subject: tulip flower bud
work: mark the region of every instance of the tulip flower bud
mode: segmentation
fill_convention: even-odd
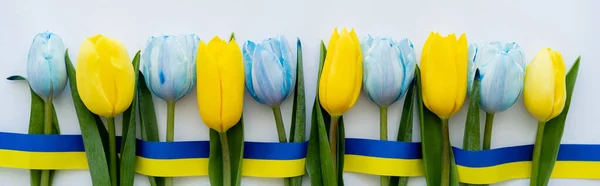
[[[439,117],[446,120],[460,110],[465,100],[467,90],[467,42],[465,34],[463,33],[457,41],[455,34],[451,34],[445,37],[442,36],[438,33],[431,32],[423,48],[421,59],[421,70],[422,95],[425,106]]]
[[[168,102],[173,102],[182,98],[191,92],[196,82],[196,57],[197,49],[200,38],[194,34],[187,34],[185,35],[151,37],[148,41],[147,45],[142,56],[142,71],[145,76],[145,80],[150,91],[155,95]]]
[[[220,132],[225,132],[236,124],[240,120],[242,113],[244,90],[244,67],[242,59],[242,52],[234,39],[228,43],[216,36],[207,44],[201,41],[198,48],[197,61],[197,94],[199,111],[203,121],[208,127]]]
[[[362,58],[360,44],[353,29],[349,32],[345,29],[339,34],[336,28],[331,37],[328,45],[328,49],[319,82],[319,99],[322,106],[331,116],[340,116],[354,105],[358,98],[362,83]]]
[[[480,92],[480,104],[481,108],[488,113],[502,112],[511,107],[517,100],[522,91],[524,78],[524,56],[523,52],[517,44],[513,42],[508,43],[494,42],[483,44],[473,44],[469,46],[468,80],[469,92],[471,92],[472,83],[477,69],[479,70],[481,79]]]
[[[566,68],[561,54],[560,53],[549,48],[541,49],[528,66],[527,65],[524,84],[524,103],[528,111],[539,121],[546,122],[559,115],[563,110],[566,99]]]
[[[364,90],[372,101],[381,107],[387,107],[392,104],[403,96],[409,88],[414,77],[414,73],[416,66],[416,58],[412,43],[409,39],[404,39],[398,42],[394,41],[390,38],[373,38],[369,35],[362,43],[362,53],[364,54],[363,69],[364,67],[363,78]]]
[[[29,84],[36,94],[44,100],[46,100],[57,95],[65,88],[67,80],[67,76],[65,62],[65,47],[61,38],[56,34],[48,32],[44,32],[35,36],[34,40],[30,47],[27,63],[27,75]]]
[[[283,36],[265,39],[262,43],[256,43],[248,40],[243,46],[243,50],[245,77],[245,85],[251,96],[257,101],[263,104],[271,106],[278,106],[290,95],[294,88],[296,77],[296,70],[297,62],[286,40]]]
[[[130,106],[134,96],[135,76],[133,66],[126,49],[120,41],[109,38],[102,35],[96,35],[85,40],[80,48],[77,59],[76,70],[77,89],[83,102],[90,111],[98,115],[106,117],[112,117],[124,111]]]

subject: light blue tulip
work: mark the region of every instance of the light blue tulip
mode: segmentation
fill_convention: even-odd
[[[197,48],[201,38],[194,34],[184,34],[173,36],[167,35],[150,37],[144,50],[142,57],[142,73],[144,74],[146,83],[150,91],[155,95],[168,102],[173,102],[178,100],[189,94],[193,89],[196,83],[196,58]]]
[[[50,32],[44,32],[35,36],[35,37],[29,51],[27,63],[27,75],[29,83],[34,92],[43,99],[47,101],[49,97],[54,97],[60,93],[65,88],[67,80],[67,77],[65,61],[65,47],[60,36]]]
[[[282,36],[266,39],[261,43],[250,41],[245,42],[243,49],[243,56],[245,76],[245,84],[248,91],[255,100],[263,104],[271,106],[278,106],[290,95],[294,88],[296,79],[296,70],[297,62],[290,48],[286,39]]]
[[[386,107],[392,104],[403,96],[409,88],[413,79],[417,61],[413,46],[410,40],[406,39],[395,41],[390,38],[374,38],[369,35],[361,43],[361,48],[364,56],[363,65],[363,82],[364,90],[372,101],[381,107]]]
[[[484,44],[471,44],[469,48],[468,79],[468,86],[470,92],[476,70],[479,69],[481,81],[480,90],[480,105],[483,110],[490,113],[502,112],[509,108],[516,102],[522,91],[524,80],[524,54],[518,45],[513,42],[506,43],[496,42],[492,42]]]

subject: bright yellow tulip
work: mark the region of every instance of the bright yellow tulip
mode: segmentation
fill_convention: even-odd
[[[90,111],[98,115],[106,117],[112,117],[126,110],[131,104],[134,94],[135,79],[134,70],[128,53],[122,42],[100,35],[96,35],[85,40],[82,45],[78,54],[76,66],[76,75],[77,87],[80,96],[83,102]]]
[[[220,132],[224,132],[235,125],[240,120],[242,113],[244,90],[244,70],[241,50],[234,39],[228,43],[218,37],[215,37],[207,44],[202,40],[198,48],[197,61],[197,97],[200,114],[205,124],[209,127]]]
[[[345,28],[340,34],[336,28],[330,38],[328,49],[319,83],[319,96],[320,102],[324,109],[332,116],[340,116],[354,105],[360,93],[362,82],[362,58],[360,44],[353,28],[349,33]]]
[[[566,68],[561,54],[560,53],[549,48],[541,49],[533,60],[526,68],[524,87],[524,103],[527,109],[538,121],[545,122],[559,115],[563,110],[566,99]]]
[[[445,37],[435,32],[431,32],[423,48],[421,59],[421,70],[422,96],[425,106],[439,117],[446,120],[460,110],[465,100],[467,89],[467,61],[468,49],[466,36],[463,33],[457,41],[455,34],[451,34]]]

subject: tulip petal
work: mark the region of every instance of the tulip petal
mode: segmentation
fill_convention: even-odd
[[[197,98],[199,111],[202,117],[203,122],[209,127],[220,132],[224,131],[221,124],[221,117],[222,107],[221,103],[222,99],[221,94],[222,89],[221,84],[221,77],[220,77],[216,59],[213,54],[209,53],[209,46],[202,41],[201,41],[198,48],[197,61]],[[213,40],[210,42],[218,42]]]
[[[406,93],[410,86],[414,78],[414,71],[415,73],[417,59],[416,56],[412,42],[408,39],[405,38],[399,42],[397,42],[397,46],[400,50],[400,58],[403,65],[404,72],[404,76],[402,84],[402,88],[401,93],[397,99],[399,99]]]
[[[170,50],[177,50],[172,52],[177,54],[177,61],[172,64],[171,68],[172,78],[174,82],[173,84],[174,100],[178,100],[189,94],[193,89],[196,83],[196,54],[198,43],[200,39],[197,35],[193,34],[188,34],[184,35],[179,35],[174,38],[176,42],[170,44],[175,45]]]
[[[241,51],[234,39],[224,46],[221,57],[218,61],[218,69],[220,77],[222,102],[221,111],[222,129],[225,131],[232,127],[240,120],[242,112],[244,91],[244,73],[242,55]]]
[[[100,57],[99,78],[105,94],[113,106],[112,114],[115,115],[125,111],[130,105],[133,99],[135,83],[135,79],[131,62],[128,54],[125,48],[121,42],[105,37],[97,39],[96,48]]]
[[[326,55],[321,74],[321,78],[319,80],[319,98],[321,105],[324,109],[328,111],[329,109],[327,98],[327,90],[329,80],[328,78],[329,76],[333,58],[334,58],[334,51],[336,50],[336,46],[337,42],[339,39],[339,35],[336,27],[330,37],[330,38],[327,49],[328,51]]]
[[[100,63],[100,58],[95,46],[94,43],[98,36],[86,39],[79,49],[76,66],[76,72],[77,87],[80,97],[87,108],[92,112],[98,115],[109,117],[113,115],[113,106],[112,104],[104,93],[103,87],[98,75]]]
[[[353,93],[351,98],[351,102],[348,106],[344,112],[349,109],[353,107],[357,100],[361,90],[362,82],[363,69],[362,68],[362,57],[360,45],[359,41],[354,29],[351,29],[350,33],[349,34],[352,40],[352,45],[354,48],[354,65],[356,69],[354,79],[354,86]]]
[[[256,95],[255,99],[262,103],[270,106],[274,106],[280,104],[284,100],[286,95],[284,85],[285,78],[283,73],[283,68],[279,62],[279,59],[271,52],[264,48],[262,44],[257,45],[255,50],[254,57],[251,79],[253,85],[252,86],[257,88],[254,91]]]
[[[422,76],[423,98],[427,107],[441,118],[448,118],[453,114],[458,92],[458,81],[457,83],[458,72],[455,55],[455,37],[450,36],[446,37],[442,37],[436,34],[432,39],[430,49],[427,56],[427,62],[423,61],[422,63],[424,67]]]
[[[365,91],[368,95],[370,99],[378,105],[384,107],[388,106],[394,102],[400,96],[403,79],[405,74],[403,65],[401,61],[401,54],[399,49],[395,45],[391,39],[387,38],[382,38],[376,40],[365,55],[366,55],[363,65],[365,72],[364,77],[364,83]]]
[[[456,44],[453,48],[455,49],[455,57],[456,57],[455,61],[456,65],[457,87],[456,103],[454,107],[454,110],[451,115],[453,115],[460,110],[466,98],[467,86],[467,80],[465,79],[467,76],[467,68],[468,46],[466,36],[463,32],[457,42],[454,37],[451,38],[451,42],[456,42]]]
[[[550,53],[550,49],[542,49],[534,58],[532,62],[527,66],[526,70],[524,86],[524,103],[528,111],[539,121],[546,121],[550,118],[553,111],[554,103],[555,86],[556,82],[554,81],[555,77],[555,73],[551,55]]]
[[[562,111],[564,107],[566,99],[566,69],[562,55],[556,51],[552,51],[551,54],[553,66],[554,78],[554,97],[552,115],[551,113],[550,117],[546,119],[549,120],[559,115]]]
[[[339,39],[335,45],[334,49],[329,51],[327,55],[326,61],[330,61],[323,69],[322,79],[328,80],[320,83],[326,83],[325,94],[320,94],[324,97],[321,102],[325,101],[327,105],[326,109],[331,115],[338,116],[342,115],[349,107],[348,101],[351,100],[354,95],[356,84],[353,80],[356,79],[357,66],[353,65],[356,54],[355,55],[356,49],[351,38],[346,30],[344,30]]]
[[[29,83],[34,92],[46,101],[51,96],[57,95],[65,88],[67,80],[66,73],[66,68],[64,60],[65,52],[65,47],[62,40],[58,35],[48,32],[44,32],[35,36],[29,51],[27,63],[27,74]]]
[[[261,102],[256,95],[252,83],[252,64],[254,60],[254,55],[255,49],[257,44],[254,42],[249,40],[244,43],[243,48],[243,57],[245,76],[245,85],[248,91],[253,98],[260,102]]]

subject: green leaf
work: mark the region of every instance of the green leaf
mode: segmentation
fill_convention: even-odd
[[[135,56],[133,60],[134,74],[135,80],[134,97],[130,106],[123,114],[123,122],[122,129],[123,133],[122,142],[121,148],[122,148],[120,159],[120,186],[133,186],[135,173],[136,151],[136,127],[137,105],[138,104],[137,87],[139,70],[140,58],[140,51],[138,51]]]
[[[414,78],[406,94],[401,115],[401,118],[398,132],[397,141],[406,142],[412,142],[413,118],[414,96],[415,88],[415,81]],[[408,182],[409,177],[390,177],[390,186],[406,186]]]
[[[44,134],[44,102],[30,87],[30,91],[31,99],[30,112],[30,116],[28,134]],[[30,186],[40,186],[41,176],[41,170],[30,170]],[[7,78],[9,80],[26,80],[23,76],[12,76]]]
[[[459,186],[459,178],[457,168],[455,161],[453,152],[452,147],[453,146],[450,146],[451,150],[450,151],[450,171],[450,186]]]
[[[232,32],[229,38],[229,41],[235,40],[235,34],[236,33]]]
[[[328,133],[325,125],[325,121],[330,119],[329,115],[324,110],[321,106],[318,97],[318,82],[317,84],[317,92],[312,110],[311,127],[311,131],[308,144],[307,157],[307,171],[311,179],[311,185],[316,186],[337,186],[337,180],[334,175],[332,155],[331,157],[327,135]],[[321,48],[318,78],[320,77],[327,50],[322,40],[321,42]]]
[[[230,152],[231,168],[231,180],[232,186],[241,186],[241,178],[242,164],[244,143],[243,128],[243,115],[236,125],[231,128],[227,131],[227,136],[229,147]],[[210,129],[210,144],[209,167],[209,179],[212,186],[222,186],[223,172],[222,152],[221,147],[221,142],[219,134],[216,130]]]
[[[566,89],[567,95],[565,105],[563,110],[560,115],[553,119],[547,122],[545,127],[541,153],[540,158],[539,172],[538,181],[542,186],[547,186],[559,151],[560,144],[564,129],[566,119],[569,111],[574,88],[575,86],[580,64],[580,57],[578,57],[566,76]]]
[[[480,93],[480,80],[478,77],[478,71],[475,76],[476,76],[473,82],[473,86],[470,95],[470,102],[467,115],[464,134],[463,143],[463,150],[469,150],[474,151],[481,150],[480,131],[480,114],[479,116],[480,111],[479,107]]]
[[[76,72],[68,55],[68,49],[65,55],[65,59],[71,92],[81,131],[83,139],[85,151],[92,180],[92,184],[95,186],[110,186],[110,181],[107,160],[103,146],[102,140],[99,131],[94,114],[89,111],[81,100],[77,88]]]
[[[159,141],[158,126],[151,92],[149,90],[145,82],[143,74],[139,72],[138,77],[138,90],[137,94],[138,98],[138,103],[140,118],[139,116],[142,140],[149,141]],[[164,179],[161,177],[155,177],[149,176],[149,181],[152,186],[164,186]]]
[[[303,67],[302,48],[300,39],[298,37],[297,42],[297,56],[296,81],[294,97],[293,103],[292,118],[290,136],[290,142],[304,142],[306,133],[306,107],[305,103],[304,80]],[[302,186],[302,176],[298,176],[290,179],[291,186]]]
[[[344,121],[343,116],[340,116],[339,121],[338,132],[337,153],[337,158],[338,162],[337,169],[337,182],[338,186],[344,186],[343,176],[344,170],[343,172],[344,166],[345,145],[345,132]]]
[[[219,133],[216,130],[210,129],[209,135],[210,139],[209,141],[210,145],[209,162],[209,174],[208,174],[211,186],[222,186],[223,184],[223,172],[222,165],[223,167],[222,156],[222,151]]]
[[[317,110],[320,110],[318,101],[315,100],[312,111],[311,128],[307,150],[306,165],[307,172],[311,180],[311,186],[322,186],[324,185],[322,176],[320,158],[319,159],[320,153],[320,145],[318,128],[317,113],[316,115]]]
[[[480,129],[480,104],[479,106],[480,100],[480,83],[481,81],[479,77],[479,71],[477,71],[473,82],[473,86],[471,91],[469,95],[470,102],[467,115],[464,134],[463,141],[463,150],[469,150],[474,151],[481,150]],[[475,186],[478,184],[463,184],[466,186]],[[456,167],[455,163],[453,166]]]
[[[442,155],[442,135],[441,126],[442,124],[440,118],[425,107],[423,102],[420,71],[418,66],[415,73],[417,88],[417,99],[420,122],[421,131],[422,153],[424,167],[426,180],[428,185],[440,185],[441,183],[440,179],[441,175]]]
[[[241,179],[242,165],[244,145],[244,131],[243,133],[244,128],[243,115],[236,125],[227,131],[228,139],[230,150],[231,163],[232,169],[231,167],[232,179],[232,186],[241,186]]]

